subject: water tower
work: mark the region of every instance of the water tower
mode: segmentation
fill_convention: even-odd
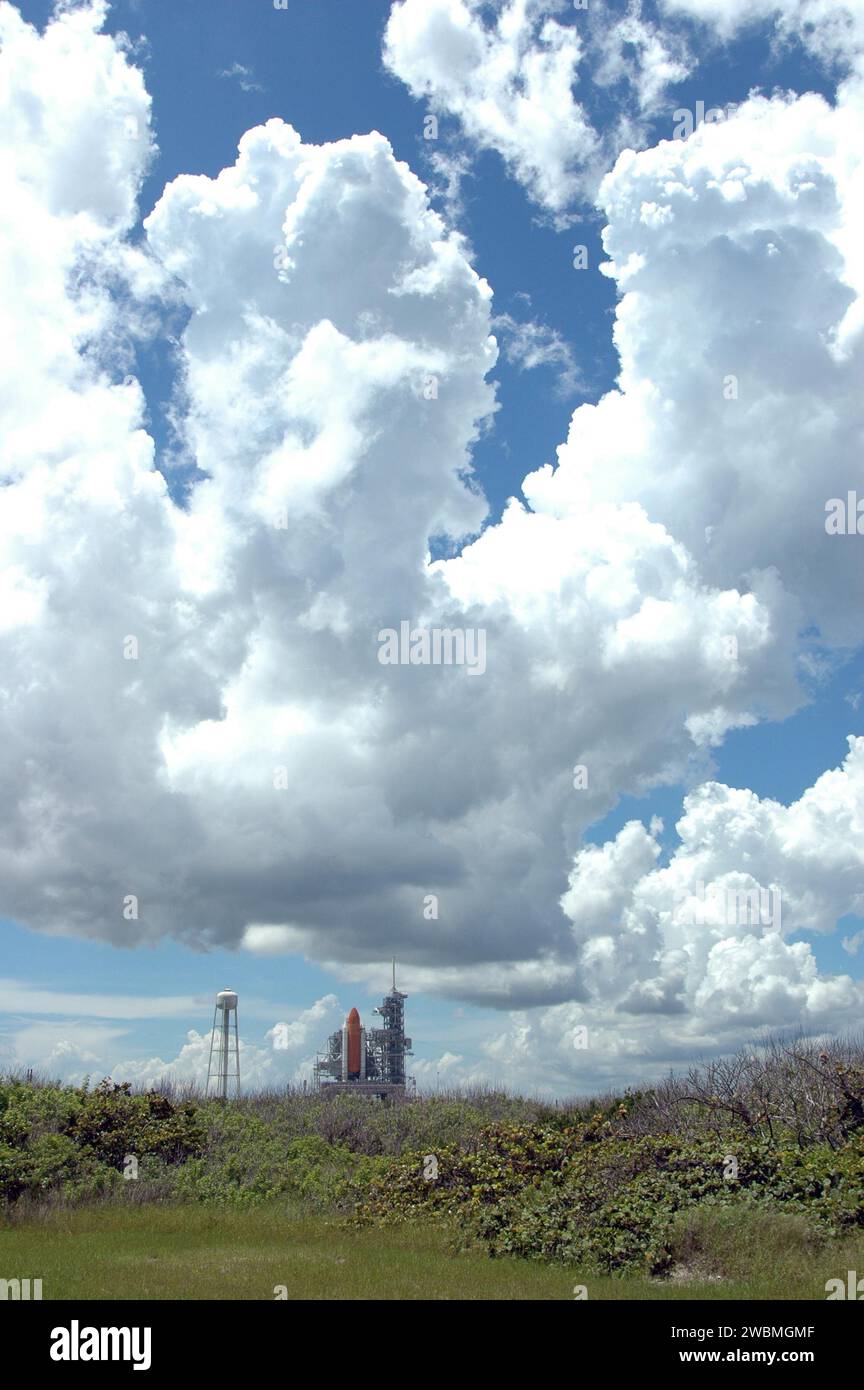
[[[221,990],[216,997],[212,1030],[206,1094],[210,1094],[211,1076],[216,1083],[216,1095],[223,1100],[228,1100],[229,1080],[234,1084],[236,1098],[240,1095],[239,1040],[238,1029],[238,995],[232,990]],[[214,1046],[219,1047],[214,1068]],[[233,1049],[232,1044],[232,1017],[233,1021]]]

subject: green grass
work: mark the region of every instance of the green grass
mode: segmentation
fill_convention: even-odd
[[[490,1259],[479,1253],[452,1254],[446,1226],[410,1225],[388,1229],[346,1229],[338,1220],[279,1206],[242,1211],[191,1206],[105,1206],[51,1210],[0,1226],[0,1278],[42,1278],[44,1299],[98,1300],[129,1299],[273,1299],[275,1286],[286,1285],[289,1300],[572,1300],[575,1284],[587,1285],[589,1300],[825,1299],[825,1280],[864,1267],[864,1237],[814,1251],[804,1225],[762,1223],[757,1256],[751,1233],[733,1230],[723,1215],[681,1230],[681,1254],[696,1278],[670,1280],[600,1277],[516,1259]],[[710,1279],[701,1252],[708,1247],[713,1253]]]

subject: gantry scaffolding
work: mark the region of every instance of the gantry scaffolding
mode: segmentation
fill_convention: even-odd
[[[367,1030],[367,1058],[371,1059],[375,1075],[387,1084],[405,1087],[405,1056],[411,1052],[411,1039],[404,1036],[404,1001],[407,996],[395,988],[395,971],[392,991],[385,996],[381,1004],[373,1011],[382,1018],[382,1027]]]

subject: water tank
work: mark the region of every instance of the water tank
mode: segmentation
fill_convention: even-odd
[[[231,990],[222,990],[217,994],[216,1001],[216,1008],[229,1011],[237,1008],[238,1001],[238,997],[237,993]]]

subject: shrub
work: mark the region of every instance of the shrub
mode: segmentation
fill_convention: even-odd
[[[132,1154],[140,1163],[151,1157],[176,1165],[199,1150],[203,1137],[196,1107],[188,1104],[176,1106],[160,1094],[131,1095],[129,1084],[114,1087],[107,1081],[92,1091],[87,1088],[36,1087],[13,1081],[0,1087],[0,1197],[10,1204],[25,1195],[34,1198],[58,1192],[71,1201],[117,1192],[125,1157]]]
[[[566,1262],[607,1272],[641,1269],[655,1274],[667,1271],[674,1258],[668,1235],[672,1216],[706,1201],[720,1206],[748,1201],[805,1215],[812,1226],[827,1236],[864,1224],[864,1146],[859,1138],[839,1152],[826,1145],[807,1151],[783,1151],[743,1135],[720,1146],[710,1138],[687,1144],[674,1135],[627,1140],[603,1134],[603,1122],[590,1121],[582,1130],[519,1129],[487,1131],[473,1151],[445,1150],[437,1154],[438,1175],[434,1183],[424,1179],[422,1154],[399,1159],[383,1180],[373,1180],[356,1219],[384,1223],[439,1211],[458,1218],[467,1239],[479,1242],[491,1253]],[[731,1153],[738,1167],[733,1180],[728,1162]]]
[[[80,1090],[81,1103],[65,1130],[80,1147],[113,1168],[122,1168],[125,1156],[131,1154],[139,1158],[145,1155],[156,1155],[168,1162],[178,1162],[199,1150],[203,1139],[197,1108],[187,1102],[176,1107],[164,1096],[157,1093],[132,1095],[129,1083],[113,1085],[106,1080],[93,1091]]]
[[[316,1208],[350,1208],[373,1175],[379,1173],[388,1160],[372,1158],[329,1143],[317,1134],[285,1141],[254,1114],[219,1106],[208,1113],[209,1133],[205,1154],[188,1162],[178,1169],[173,1189],[177,1196],[191,1200],[236,1205],[253,1205],[285,1196],[294,1197]]]

